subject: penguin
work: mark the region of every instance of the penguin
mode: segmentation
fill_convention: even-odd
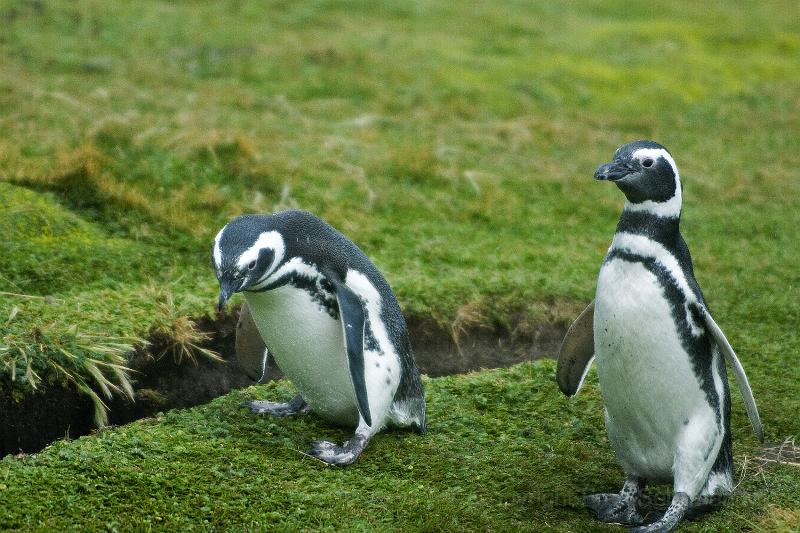
[[[733,491],[730,421],[731,406],[725,361],[732,365],[755,435],[763,441],[760,419],[747,377],[732,347],[711,314],[694,275],[689,250],[679,230],[682,201],[682,189],[678,169],[670,152],[657,142],[641,140],[620,146],[611,162],[600,166],[593,176],[598,180],[613,182],[625,196],[625,205],[611,244],[600,269],[594,299],[569,328],[558,353],[557,384],[568,397],[578,393],[592,361],[596,362],[609,440],[627,476],[620,494],[593,494],[582,499],[600,521],[633,525],[635,533],[672,531],[688,511],[702,511],[721,503]],[[638,507],[646,483],[671,483],[675,492],[666,513],[654,522],[646,525]]]
[[[243,215],[232,220],[219,231],[214,240],[212,258],[220,290],[218,305],[220,311],[234,293],[243,292],[247,308],[266,348],[261,354],[262,378],[268,353],[299,392],[290,402],[252,401],[243,404],[255,413],[282,417],[312,411],[331,424],[356,428],[354,436],[342,445],[326,441],[313,441],[309,454],[333,465],[349,465],[357,459],[373,435],[389,424],[423,433],[426,429],[424,393],[419,371],[414,361],[404,318],[391,288],[376,267],[353,242],[321,219],[306,211],[289,210],[267,215]]]
[[[249,378],[260,384],[266,383],[270,376],[269,367],[269,353],[259,331],[246,302],[242,305],[236,328],[235,341],[235,352],[240,367]]]

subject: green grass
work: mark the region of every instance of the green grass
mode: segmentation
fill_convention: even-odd
[[[119,353],[154,331],[171,334],[182,347],[197,341],[187,320],[212,314],[216,288],[208,251],[215,231],[240,212],[266,212],[295,205],[318,213],[357,242],[388,277],[406,313],[450,324],[466,311],[472,319],[519,329],[543,321],[566,323],[591,299],[599,263],[609,243],[622,202],[619,190],[590,178],[618,145],[637,138],[652,138],[670,147],[683,174],[685,205],[683,231],[695,259],[695,272],[715,315],[747,368],[770,441],[800,435],[800,22],[794,1],[711,3],[577,1],[568,3],[480,2],[0,2],[0,384],[22,394],[53,381],[71,381],[101,395],[95,399],[102,419],[102,386],[124,388]],[[293,451],[259,474],[266,477],[254,488],[302,497],[323,493],[339,519],[370,528],[397,523],[423,527],[511,527],[515,520],[580,530],[577,507],[538,512],[539,504],[509,504],[487,498],[474,513],[467,497],[486,497],[473,475],[487,458],[465,463],[463,471],[446,462],[424,474],[440,482],[450,505],[421,492],[387,523],[378,509],[395,500],[393,489],[373,501],[363,484],[352,501],[336,503],[335,492],[269,474],[279,465],[290,473],[306,460]],[[568,486],[557,468],[569,450],[556,446],[540,460],[542,443],[526,440],[525,454],[499,448],[495,457],[524,495],[552,482],[552,494],[571,499],[577,493],[616,486],[619,476],[602,435],[596,395],[569,423],[585,430],[587,439],[573,438],[590,460],[570,467],[582,474]],[[82,449],[113,471],[106,446],[145,438],[153,450],[170,449],[162,424],[203,419],[192,431],[213,433],[229,427],[214,415],[236,400],[58,446],[13,468],[4,484],[14,490],[37,487],[34,473],[77,476]],[[771,488],[754,491],[707,523],[779,529],[798,517],[787,510],[790,471],[767,477]],[[469,405],[433,410],[429,439],[386,437],[374,447],[398,463],[412,463],[442,441],[464,444],[437,416],[470,417]],[[565,405],[543,376],[533,375],[543,395],[514,416],[522,416],[535,431],[561,423]],[[109,499],[150,482],[148,470],[130,470],[97,491]],[[179,454],[153,452],[141,445],[142,457],[164,468],[166,483],[184,483]],[[198,492],[220,490],[212,468],[191,473]],[[219,440],[199,438],[194,453],[216,458]],[[364,467],[369,476],[387,483],[381,460]],[[103,506],[74,507],[86,521],[101,515]],[[64,489],[64,499],[81,500],[90,485]],[[357,482],[365,470],[321,474]],[[295,448],[311,433],[286,426]],[[244,466],[233,493],[257,470]],[[740,418],[736,435],[746,444],[750,438]],[[253,429],[252,442],[262,443],[262,429]],[[126,509],[103,520],[124,520]]]
[[[329,467],[303,454],[314,438],[347,438],[349,433],[327,427],[315,417],[276,419],[255,416],[237,406],[244,398],[290,398],[292,388],[285,382],[235,392],[198,408],[172,412],[69,442],[60,442],[36,456],[0,460],[0,527],[35,531],[72,530],[222,530],[231,531],[317,529],[342,530],[520,530],[621,531],[618,526],[599,527],[582,507],[578,496],[592,490],[616,490],[623,480],[603,430],[601,402],[593,372],[586,391],[571,401],[560,395],[554,383],[555,363],[543,361],[504,369],[426,381],[430,433],[424,436],[400,432],[378,434],[356,464],[345,469]],[[752,461],[739,482],[739,495],[720,511],[683,528],[687,531],[757,530],[761,528],[796,527],[800,476],[789,466],[755,469],[752,456],[755,443],[742,412],[734,417],[737,462]]]

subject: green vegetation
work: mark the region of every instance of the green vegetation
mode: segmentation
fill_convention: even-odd
[[[0,384],[21,394],[54,381],[70,382],[94,397],[101,422],[103,389],[126,391],[125,353],[153,331],[175,338],[174,358],[197,357],[202,338],[188,319],[212,314],[216,288],[208,257],[213,234],[234,215],[299,205],[322,216],[357,242],[386,274],[407,313],[449,324],[462,319],[520,330],[544,321],[566,324],[592,296],[597,271],[623,202],[616,188],[591,181],[592,171],[621,143],[652,137],[672,149],[685,184],[684,233],[694,256],[696,273],[716,317],[747,368],[770,442],[799,435],[800,280],[797,229],[800,225],[800,22],[795,1],[721,3],[582,1],[568,3],[340,2],[53,2],[0,0]],[[234,408],[241,392],[202,407],[58,445],[35,457],[0,462],[0,526],[50,529],[74,525],[127,529],[159,518],[177,530],[239,524],[241,530],[274,519],[278,525],[433,528],[584,528],[589,525],[575,495],[617,486],[621,478],[603,433],[596,386],[567,403],[552,384],[551,363],[430,382],[430,437],[390,434],[377,439],[361,463],[346,471],[326,469],[299,454],[308,438],[331,431],[311,420],[255,422]],[[694,528],[797,529],[798,471],[779,467],[743,477],[746,496]],[[754,452],[739,402],[734,403],[738,466]]]
[[[304,454],[310,440],[321,437],[348,438],[349,432],[328,428],[313,415],[279,420],[252,415],[237,406],[245,398],[291,398],[292,388],[285,382],[235,392],[196,409],[176,411],[67,443],[62,441],[36,456],[0,460],[0,528],[49,531],[150,530],[168,531],[209,530],[244,531],[275,529],[381,530],[622,531],[619,526],[597,526],[581,505],[579,495],[590,491],[618,489],[622,476],[606,439],[595,375],[591,376],[587,392],[570,401],[558,395],[554,384],[555,364],[550,360],[503,369],[426,381],[431,430],[425,437],[399,431],[378,435],[356,464],[345,469],[329,467]],[[736,413],[737,462],[744,466],[739,495],[721,510],[683,528],[687,531],[735,531],[796,528],[800,477],[792,466],[762,467],[753,458],[754,439],[748,435],[746,416]]]

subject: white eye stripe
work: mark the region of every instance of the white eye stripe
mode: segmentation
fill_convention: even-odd
[[[632,153],[632,158],[639,160],[641,162],[647,159],[652,159],[655,163],[660,157],[667,161],[670,165],[677,179],[678,176],[678,170],[675,162],[669,153],[665,149],[657,148],[642,148]]]
[[[222,254],[220,246],[220,241],[225,228],[223,227],[218,233],[215,238],[213,252],[213,257],[215,264],[215,266],[218,270],[221,266],[222,262]]]
[[[273,261],[265,273],[265,277],[282,261],[285,251],[285,244],[282,235],[276,231],[262,232],[254,243],[240,255],[237,261],[237,266],[240,270],[244,270],[252,262],[257,260],[261,250],[265,248],[272,249],[274,253]]]

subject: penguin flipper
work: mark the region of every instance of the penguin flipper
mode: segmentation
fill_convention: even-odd
[[[736,376],[736,381],[755,434],[761,443],[763,441],[763,433],[760,418],[748,379],[742,365],[721,329],[713,319],[709,311],[703,306],[699,306],[700,314],[704,318],[705,325],[722,353],[732,367]]]
[[[593,326],[595,301],[592,301],[570,326],[563,340],[559,350],[557,366],[557,381],[560,389],[566,396],[573,396],[579,391],[594,358],[594,349]]]
[[[235,342],[235,351],[239,365],[250,378],[259,383],[265,383],[268,377],[268,350],[255,323],[246,301],[241,307],[240,314],[236,329]]]
[[[347,355],[348,365],[360,413],[367,425],[372,426],[365,375],[364,351],[365,312],[361,298],[342,282],[334,281],[343,329]]]

